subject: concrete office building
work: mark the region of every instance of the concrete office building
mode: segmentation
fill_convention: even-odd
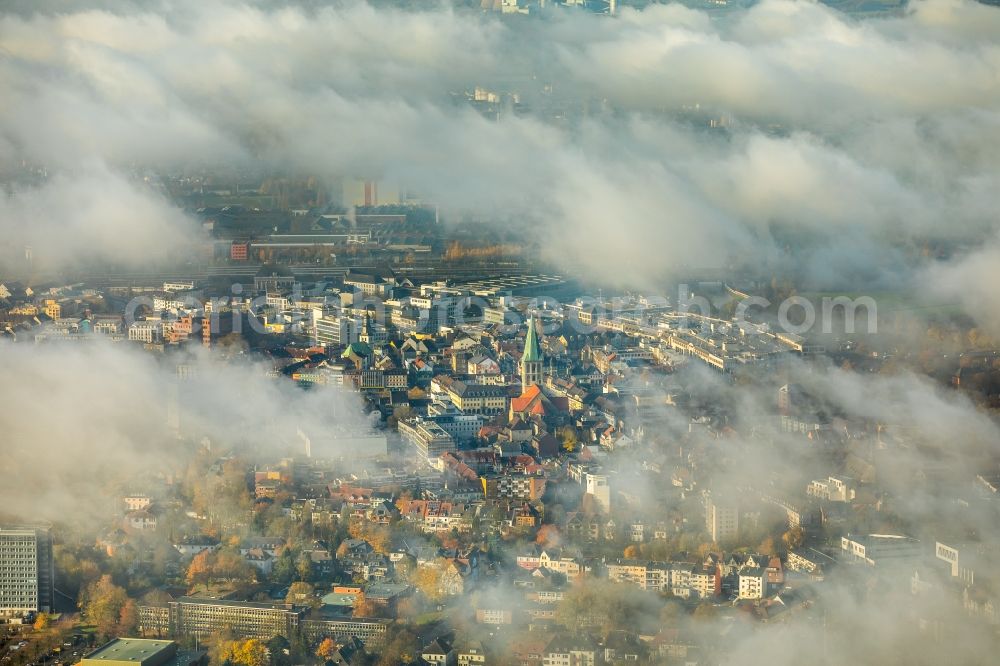
[[[309,617],[307,608],[290,605],[183,597],[163,605],[144,605],[139,607],[140,629],[144,634],[179,638],[192,636],[202,638],[225,629],[240,638],[255,638],[266,641],[277,635],[289,638],[301,635],[308,641],[316,642],[324,637],[331,637],[342,640],[355,636],[368,645],[378,645],[384,642],[389,620],[362,618],[326,619]]]
[[[713,543],[720,543],[727,542],[737,538],[739,531],[739,508],[736,502],[714,497],[709,497],[706,503],[706,530],[711,536]]]
[[[0,526],[0,617],[20,617],[31,613],[54,611],[54,577],[51,534],[47,526]]]
[[[445,429],[433,420],[425,419],[419,416],[411,419],[400,421],[398,427],[401,437],[413,447],[421,457],[428,459],[437,458],[443,453],[456,450],[455,440]]]
[[[923,545],[917,540],[911,537],[901,535],[883,534],[855,535],[849,534],[841,538],[841,552],[844,560],[865,563],[871,566],[910,566],[922,560],[926,554]]]
[[[193,666],[207,662],[205,651],[189,650],[181,650],[176,642],[167,640],[159,640],[136,638],[117,638],[85,656],[80,662],[80,666]]]

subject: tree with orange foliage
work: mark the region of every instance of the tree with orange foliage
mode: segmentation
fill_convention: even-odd
[[[366,540],[369,542],[375,551],[381,554],[388,554],[391,547],[392,539],[392,535],[389,527],[383,526],[366,529],[365,536]]]
[[[348,532],[351,537],[356,539],[364,537],[365,529],[365,523],[360,519],[352,519],[349,523],[348,528]]]
[[[367,617],[372,617],[376,615],[376,608],[374,603],[365,596],[363,592],[357,595],[353,604],[353,616],[362,618]]]
[[[804,540],[804,530],[799,526],[794,526],[782,535],[782,540],[788,550],[793,550],[798,549],[802,544]]]
[[[208,550],[203,550],[194,556],[186,572],[186,580],[189,585],[203,584],[207,587],[211,574],[212,566],[211,568],[210,553]]]
[[[557,526],[552,524],[545,524],[540,527],[536,535],[536,543],[546,548],[555,548],[559,546],[561,542],[561,535]]]
[[[338,645],[332,638],[327,637],[320,643],[315,652],[316,656],[325,661],[331,660],[338,650]]]
[[[139,625],[139,621],[138,608],[136,602],[132,599],[128,599],[122,607],[119,614],[119,620],[117,632],[119,636],[128,636],[133,635],[138,631]]]
[[[268,660],[268,655],[266,646],[258,639],[254,638],[242,641],[235,641],[227,647],[223,656],[223,660],[231,662],[240,666],[267,666]]]
[[[98,635],[103,638],[110,638],[115,636],[122,635],[121,629],[132,629],[132,627],[122,627],[122,621],[131,619],[131,612],[126,613],[125,608],[130,601],[124,588],[115,585],[109,575],[105,575],[86,588],[81,600],[81,609],[85,619],[96,626]]]

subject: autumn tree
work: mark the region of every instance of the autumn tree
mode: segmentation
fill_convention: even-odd
[[[702,622],[708,622],[715,619],[717,616],[718,612],[715,606],[708,602],[701,602],[695,609],[692,614],[692,617],[696,620]]]
[[[782,535],[782,540],[788,550],[793,550],[800,548],[804,540],[804,530],[799,526],[794,526]]]
[[[409,554],[405,555],[395,563],[394,570],[396,581],[409,581],[417,567],[416,561],[414,557]]]
[[[315,578],[315,572],[313,562],[310,554],[304,552],[299,555],[296,561],[296,574],[299,580],[299,581],[310,582]]]
[[[123,619],[130,622],[132,610],[125,611],[130,600],[124,589],[114,584],[109,575],[104,575],[86,589],[81,606],[82,612],[85,619],[96,626],[97,634],[101,637],[106,639],[134,631],[134,626],[122,626]]]
[[[221,655],[223,661],[227,661],[240,666],[268,666],[268,658],[267,649],[264,643],[254,637],[250,639],[239,641],[233,641]]]
[[[204,550],[195,555],[189,565],[186,574],[186,582],[191,586],[202,584],[207,587],[211,574],[210,551]]]
[[[320,643],[315,652],[316,656],[325,661],[332,659],[338,649],[337,643],[328,637]]]
[[[391,428],[397,427],[398,422],[411,418],[413,414],[413,410],[411,406],[407,404],[394,406],[393,413],[387,418],[387,426]]]
[[[568,425],[563,427],[559,431],[559,437],[564,451],[573,452],[576,448],[578,442],[577,431],[571,426]]]
[[[557,548],[561,543],[561,536],[558,527],[553,524],[544,524],[537,532],[535,542],[545,548]]]
[[[605,636],[617,627],[636,623],[642,618],[658,612],[658,606],[655,600],[644,595],[638,595],[631,588],[608,581],[598,580],[589,580],[585,583],[571,586],[555,610],[556,621],[568,628],[575,629],[588,626],[599,628]]]
[[[251,581],[255,579],[256,569],[246,561],[242,557],[238,552],[230,549],[223,549],[216,552],[210,557],[211,569],[211,577],[214,579],[230,581]]]
[[[353,613],[355,617],[374,617],[376,614],[376,607],[373,601],[369,599],[362,593],[356,596],[353,605]]]
[[[59,588],[71,596],[78,597],[83,590],[100,576],[101,572],[95,560],[99,556],[95,552],[88,548],[87,549],[59,544],[54,546],[54,554],[56,581]]]
[[[439,566],[417,566],[409,582],[425,596],[432,601],[439,601],[443,596],[442,584],[443,567]]]
[[[390,641],[383,649],[378,662],[378,666],[395,666],[399,664],[408,664],[417,661],[420,655],[420,642],[417,636],[411,631],[404,629],[395,633]]]
[[[139,623],[138,607],[133,599],[128,599],[122,607],[119,613],[119,620],[117,630],[118,636],[126,636],[133,635],[138,631]]]
[[[49,628],[51,621],[50,616],[46,613],[39,613],[33,625],[33,629],[36,631],[43,631]]]
[[[354,519],[349,522],[348,528],[348,532],[351,537],[355,539],[364,538],[365,531],[367,526],[362,519]]]
[[[256,579],[257,570],[240,556],[238,552],[231,549],[225,549],[217,551],[203,551],[195,555],[188,567],[186,574],[186,580],[188,584],[194,586],[200,584],[207,586],[212,581],[219,580],[231,582],[236,581],[251,582]]]
[[[314,586],[310,583],[302,581],[298,581],[291,584],[285,599],[285,603],[301,606],[314,606],[318,605],[318,601],[315,596]]]
[[[375,551],[381,554],[388,554],[392,545],[392,532],[388,526],[373,526],[365,531],[365,538],[371,545]]]

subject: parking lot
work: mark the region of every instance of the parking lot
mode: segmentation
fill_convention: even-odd
[[[64,617],[48,628],[36,631],[31,625],[0,625],[0,666],[69,666],[78,662],[90,649],[91,636],[76,628],[76,615]]]

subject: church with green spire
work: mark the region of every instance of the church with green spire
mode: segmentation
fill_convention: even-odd
[[[534,316],[529,319],[523,354],[520,363],[520,372],[523,391],[535,384],[541,384],[542,380],[544,360],[538,338]]]

